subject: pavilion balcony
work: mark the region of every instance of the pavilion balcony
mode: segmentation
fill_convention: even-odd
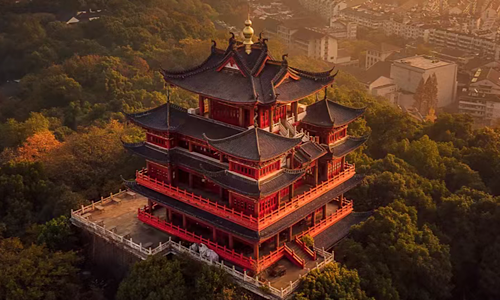
[[[263,229],[269,226],[275,222],[301,207],[309,203],[318,197],[344,182],[355,175],[355,165],[345,164],[344,170],[332,178],[310,189],[303,193],[296,196],[277,209],[259,219],[259,229]]]
[[[233,222],[251,229],[256,230],[258,229],[258,220],[254,217],[227,207],[216,202],[177,187],[175,187],[160,180],[154,179],[147,175],[146,170],[136,171],[136,182],[141,185],[161,193],[193,206],[198,207],[217,216],[225,218]]]
[[[332,214],[328,216],[313,226],[309,227],[308,229],[303,231],[299,234],[295,236],[295,240],[301,242],[301,238],[306,235],[313,237],[317,236],[319,234],[323,231],[336,223],[341,220],[348,215],[353,212],[353,201],[347,201],[346,205],[341,207]]]
[[[160,180],[154,179],[147,175],[147,171],[143,170],[136,172],[136,182],[143,186],[183,202],[192,206],[198,207],[217,216],[222,217],[252,230],[259,231],[264,229],[296,210],[307,204],[349,179],[355,175],[355,164],[345,164],[344,170],[332,178],[313,187],[283,203],[275,210],[260,218],[245,214],[206,198],[196,194],[171,185]]]
[[[176,236],[185,241],[192,243],[204,244],[209,248],[217,253],[221,258],[237,265],[245,269],[251,270],[256,273],[259,273],[280,260],[285,257],[301,268],[305,268],[306,263],[304,259],[293,250],[285,244],[267,255],[261,257],[257,260],[237,252],[233,249],[230,249],[204,237],[195,233],[189,231],[181,227],[168,222],[148,212],[146,208],[138,210],[138,219],[143,222],[167,233]]]
[[[190,232],[183,228],[175,225],[164,220],[149,213],[144,209],[138,209],[138,219],[145,223],[184,240],[193,243],[202,243],[217,253],[222,258],[249,270],[256,270],[257,262],[253,258],[245,256],[243,254],[235,252],[234,249],[230,249],[194,233]]]

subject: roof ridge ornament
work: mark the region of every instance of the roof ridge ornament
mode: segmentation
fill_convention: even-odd
[[[250,19],[250,13],[248,13],[248,16],[246,21],[245,22],[245,26],[242,32],[243,32],[244,39],[243,43],[245,46],[245,51],[248,56],[251,52],[251,47],[253,43],[252,38],[254,34],[254,30],[252,27],[252,22]]]
[[[215,40],[211,40],[212,43],[211,50],[213,53],[216,51],[217,42]]]

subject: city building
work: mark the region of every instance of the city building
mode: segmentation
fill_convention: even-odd
[[[427,42],[429,37],[429,28],[422,22],[409,22],[411,21],[404,22],[401,20],[397,20],[394,18],[389,19],[383,22],[383,30],[386,35],[395,35],[401,37],[405,39],[416,40],[420,39]]]
[[[392,62],[390,61],[379,61],[367,70],[363,68],[352,66],[346,66],[340,65],[338,69],[355,77],[360,83],[364,85],[367,90],[367,92],[375,96],[379,96],[387,99],[390,104],[398,105],[399,99],[399,89],[394,79],[390,78],[390,73]]]
[[[492,95],[500,95],[500,72],[496,69],[492,68],[480,69],[477,69],[473,76],[469,85],[469,90],[472,90],[479,94]]]
[[[307,10],[311,12],[317,13],[320,17],[328,21],[335,17],[339,15],[339,12],[347,7],[346,2],[341,0],[299,0],[299,3]]]
[[[290,53],[305,55],[309,57],[319,59],[333,63],[345,62],[345,56],[339,58],[338,40],[328,33],[304,27],[298,22],[291,20],[284,22],[273,20],[266,20],[264,23],[266,36],[277,38],[287,47]]]
[[[143,128],[146,133],[145,141],[138,143],[123,143],[125,148],[146,160],[146,167],[136,172],[136,180],[124,182],[134,200],[124,202],[120,197],[110,197],[108,202],[119,202],[115,207],[104,200],[71,213],[73,222],[95,234],[128,248],[139,255],[153,255],[167,249],[186,253],[209,264],[216,263],[238,279],[241,284],[253,284],[255,292],[260,293],[263,285],[254,275],[266,276],[265,270],[282,260],[290,261],[286,281],[279,289],[273,287],[270,280],[265,290],[284,299],[299,284],[289,281],[294,270],[299,270],[302,275],[331,261],[333,256],[324,250],[329,248],[348,232],[338,232],[335,224],[349,218],[353,209],[353,203],[344,197],[344,193],[356,186],[363,179],[355,174],[355,166],[346,162],[346,155],[365,143],[366,137],[355,137],[347,135],[347,127],[364,113],[365,108],[357,109],[343,106],[325,97],[308,106],[299,104],[299,100],[323,90],[334,82],[333,70],[317,73],[298,69],[289,65],[285,58],[276,61],[268,52],[266,40],[252,41],[253,31],[250,20],[246,20],[243,42],[231,37],[227,49],[218,49],[214,41],[209,57],[199,66],[178,72],[161,70],[166,83],[199,95],[199,106],[186,110],[168,102],[152,110],[126,115],[129,121]],[[136,244],[132,240],[129,226],[127,235],[121,236],[116,226],[104,228],[105,222],[116,224],[121,220],[103,220],[103,215],[113,216],[113,207],[120,211],[141,200],[143,205],[134,208],[139,221],[155,229],[155,235],[166,235],[170,238],[155,249],[151,242]],[[315,239],[315,247],[308,247],[301,238],[306,235]],[[207,247],[210,251],[210,259],[201,260]],[[104,222],[102,226],[92,222],[92,217]],[[136,235],[138,239],[144,239],[144,235]],[[97,210],[101,213],[92,215]]]
[[[402,50],[402,48],[386,43],[381,43],[371,48],[367,49],[366,56],[365,64],[365,68],[368,69],[374,65],[379,62],[385,61],[387,58],[393,54]]]
[[[328,34],[334,38],[339,39],[356,39],[357,33],[357,24],[354,22],[343,21],[336,19],[332,19],[330,23],[330,26],[326,29]]]
[[[384,22],[388,17],[382,12],[375,11],[365,8],[356,8],[352,7],[341,10],[339,15],[344,19],[355,23],[359,26],[361,26],[373,29],[382,29]]]
[[[434,28],[434,29],[429,30],[429,43],[442,47],[453,48],[475,54],[479,54],[496,60],[500,60],[499,46],[495,40],[495,33],[489,30],[481,31],[471,34],[443,29],[438,29]]]
[[[424,56],[414,56],[393,61],[391,68],[391,73],[390,78],[392,78],[403,93],[400,98],[400,105],[406,107],[412,107],[414,103],[413,95],[416,91],[418,86],[422,80],[426,80],[431,75],[436,74],[438,83],[437,108],[442,108],[451,105],[454,101],[456,96],[457,82],[457,64]]]
[[[459,103],[458,107],[459,113],[466,114],[470,115],[474,120],[474,124],[479,127],[488,126],[492,126],[500,120],[500,97],[497,95],[490,95],[478,92],[474,90],[469,90],[459,97]]]

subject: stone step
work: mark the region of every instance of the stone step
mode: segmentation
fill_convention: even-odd
[[[291,243],[287,243],[287,246],[291,249],[299,256],[304,260],[306,264],[314,260],[298,245],[295,241]]]

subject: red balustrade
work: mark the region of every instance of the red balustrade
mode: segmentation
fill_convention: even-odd
[[[257,218],[234,210],[198,195],[195,194],[150,177],[143,171],[136,171],[136,179],[137,183],[144,186],[161,193],[172,197],[178,200],[194,206],[200,207],[204,210],[219,216],[230,220],[233,222],[254,230],[258,230]]]
[[[328,180],[293,198],[283,206],[279,207],[278,209],[263,217],[259,219],[259,228],[263,229],[292,212],[310,202],[350,178],[355,174],[355,168],[354,164],[352,165],[346,165],[345,170],[340,173],[333,178]]]
[[[286,256],[293,262],[299,266],[299,267],[304,268],[305,266],[305,260],[299,256],[291,249],[285,244],[276,250],[267,255],[260,258],[258,262],[257,273],[269,267],[281,259]]]
[[[305,268],[305,260],[298,255],[291,249],[285,244],[284,243],[284,248],[285,254],[292,262],[296,263],[299,267],[304,268]]]
[[[295,241],[304,251],[305,252],[314,260],[316,260],[317,256],[316,257],[316,252],[310,248],[299,238],[295,237]]]
[[[295,237],[296,240],[300,240],[304,235],[309,235],[313,238],[327,228],[334,224],[348,215],[353,211],[353,202],[349,201],[345,206],[340,208],[334,213],[328,216],[323,220],[322,220],[314,226],[313,226],[302,232]]]
[[[217,253],[222,258],[248,269],[255,270],[257,266],[256,261],[253,259],[245,256],[240,253],[235,252],[234,249],[229,249],[214,242],[197,235],[194,233],[190,232],[185,229],[165,221],[140,209],[138,211],[138,219],[143,222],[168,233],[176,236],[184,240],[194,243],[202,243]]]
[[[173,186],[160,180],[154,179],[147,175],[145,171],[136,171],[136,181],[139,184],[193,206],[199,207],[213,214],[224,218],[253,230],[262,230],[273,224],[277,221],[301,207],[307,204],[328,191],[352,177],[355,173],[355,165],[346,164],[344,170],[333,178],[326,181],[295,197],[284,205],[259,219],[235,210],[226,206],[193,193]]]

